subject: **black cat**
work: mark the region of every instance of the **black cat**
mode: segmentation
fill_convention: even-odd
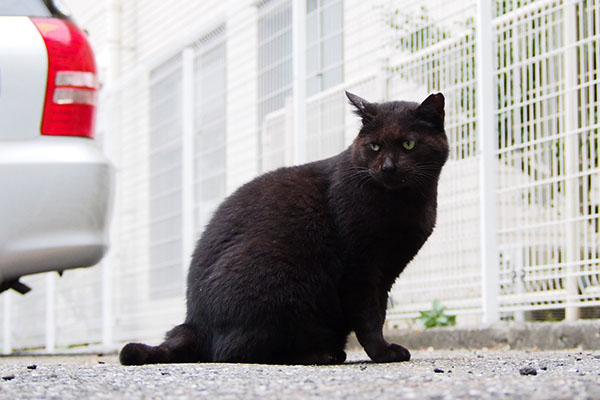
[[[352,330],[371,359],[376,362],[408,361],[410,352],[400,345],[387,343],[382,333],[389,290],[397,277],[426,241],[435,226],[439,174],[448,156],[448,144],[444,129],[444,96],[432,93],[422,104],[400,101],[373,104],[351,93],[346,93],[362,120],[362,128],[351,146],[334,157],[298,166],[283,168],[262,175],[241,187],[220,205],[198,243],[193,256],[187,282],[187,316],[185,322],[168,332],[164,343],[154,347],[139,343],[126,344],[119,355],[123,365],[188,362],[226,362],[304,364],[344,363],[346,338]]]

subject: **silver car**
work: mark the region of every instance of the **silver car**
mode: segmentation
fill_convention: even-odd
[[[12,288],[24,294],[30,289],[18,280],[23,275],[91,266],[99,262],[107,250],[107,232],[112,193],[112,167],[94,139],[94,123],[98,86],[94,55],[84,33],[72,22],[57,0],[1,0],[0,5],[0,292]]]

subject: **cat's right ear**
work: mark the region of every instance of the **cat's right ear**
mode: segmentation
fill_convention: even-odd
[[[362,118],[363,123],[372,121],[376,115],[376,108],[375,104],[370,103],[364,99],[352,93],[345,91],[347,97],[352,105],[356,108],[354,111],[356,114]]]
[[[445,101],[444,97],[442,93],[430,94],[419,106],[418,110],[422,119],[434,124],[439,129],[443,130],[445,111],[444,112]]]

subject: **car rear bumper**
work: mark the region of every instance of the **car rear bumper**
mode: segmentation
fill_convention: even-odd
[[[113,192],[113,170],[110,163],[92,140],[81,138],[59,137],[40,137],[32,140],[14,141],[2,141],[0,148],[0,231],[0,282],[11,280],[24,275],[48,271],[90,266],[96,264],[105,253],[108,245],[108,226]]]

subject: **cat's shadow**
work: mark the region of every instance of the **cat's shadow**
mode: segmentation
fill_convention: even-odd
[[[371,360],[349,360],[351,361],[346,361],[342,364],[339,365],[349,365],[368,364],[376,364]]]

